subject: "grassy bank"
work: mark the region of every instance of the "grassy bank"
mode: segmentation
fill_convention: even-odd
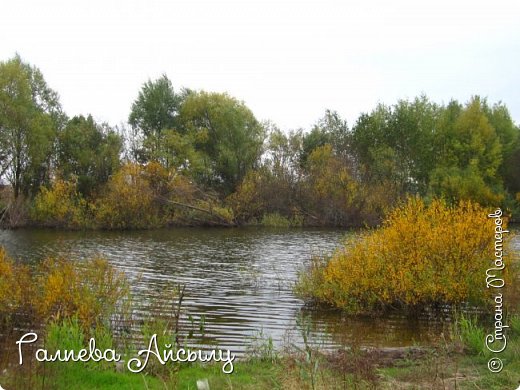
[[[258,349],[236,363],[233,374],[223,374],[220,364],[183,364],[169,367],[166,371],[152,373],[136,374],[110,367],[100,368],[90,364],[74,363],[51,363],[17,371],[9,369],[3,373],[1,384],[7,388],[26,388],[65,389],[197,389],[197,383],[206,385],[210,389],[416,389],[515,389],[520,382],[520,317],[510,317],[506,322],[511,325],[508,347],[499,355],[504,363],[501,373],[491,373],[486,364],[492,355],[483,345],[483,338],[477,349],[474,340],[486,334],[486,330],[473,320],[462,318],[453,325],[451,334],[436,348],[371,349],[347,348],[333,352],[324,352],[308,347],[301,349],[287,348],[282,352],[273,351],[267,345],[257,345]]]

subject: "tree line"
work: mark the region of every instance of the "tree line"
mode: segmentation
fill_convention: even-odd
[[[337,112],[327,110],[311,129],[283,131],[271,122],[260,122],[243,102],[226,94],[175,88],[166,75],[144,82],[132,104],[127,125],[118,128],[96,122],[91,115],[68,117],[60,105],[58,93],[48,86],[40,70],[16,56],[0,63],[0,176],[6,184],[1,193],[2,223],[7,226],[36,225],[69,227],[134,228],[174,225],[226,225],[249,224],[354,226],[378,224],[385,212],[411,193],[427,200],[440,197],[452,203],[466,198],[487,206],[500,206],[516,216],[520,210],[520,131],[504,103],[489,104],[486,99],[474,96],[464,103],[453,100],[446,104],[438,104],[423,96],[389,105],[379,104],[370,112],[362,113],[351,127]]]

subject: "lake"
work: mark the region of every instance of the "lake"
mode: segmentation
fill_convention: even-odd
[[[338,311],[307,307],[291,291],[298,272],[308,264],[312,254],[329,254],[341,243],[346,235],[356,233],[334,229],[205,228],[176,228],[159,230],[115,232],[99,231],[79,232],[25,229],[0,231],[0,242],[12,257],[27,263],[34,263],[48,256],[65,256],[79,261],[95,256],[102,256],[128,276],[136,296],[144,303],[160,293],[169,285],[179,283],[186,284],[186,297],[182,308],[196,319],[204,314],[206,322],[205,337],[195,343],[217,345],[222,348],[229,348],[240,354],[260,331],[266,337],[271,335],[277,347],[301,340],[296,324],[297,315],[303,314],[311,318],[312,342],[328,349],[354,344],[361,346],[394,347],[434,343],[445,330],[449,315],[423,316],[411,319],[397,314],[374,318],[347,316]],[[517,253],[520,248],[520,237],[517,231],[509,236]]]

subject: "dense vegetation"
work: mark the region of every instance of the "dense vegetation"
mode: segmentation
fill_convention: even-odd
[[[492,301],[489,289],[482,288],[482,279],[490,265],[490,259],[494,251],[494,221],[487,217],[488,211],[475,203],[461,201],[460,205],[448,206],[445,202],[434,200],[427,207],[420,198],[412,198],[406,203],[394,209],[384,221],[381,228],[367,232],[359,238],[341,248],[329,259],[316,258],[309,272],[301,273],[297,289],[302,296],[339,307],[351,312],[370,312],[394,307],[411,309],[445,305],[459,305],[469,303],[486,307]]]
[[[287,226],[313,225],[356,226],[379,223],[385,211],[410,194],[429,199],[442,196],[449,202],[472,200],[484,205],[500,206],[514,215],[519,214],[520,188],[520,132],[503,103],[491,104],[475,95],[465,105],[454,100],[444,105],[434,103],[424,96],[390,106],[380,104],[371,112],[362,114],[351,128],[336,112],[327,111],[310,130],[282,131],[270,122],[260,123],[244,103],[226,94],[174,88],[167,76],[145,82],[132,105],[127,126],[116,128],[96,122],[91,115],[68,117],[61,108],[58,94],[47,85],[40,71],[17,56],[0,63],[0,176],[6,185],[1,192],[1,221],[4,226],[40,225],[73,228],[141,228],[172,225],[229,225],[259,223]]]
[[[121,302],[129,296],[129,286],[123,273],[116,270],[104,259],[94,259],[81,263],[60,259],[49,258],[41,262],[33,269],[9,258],[3,247],[0,247],[0,328],[6,326],[14,331],[21,321],[24,326],[32,326],[36,327],[47,324],[55,319],[76,317],[86,333],[93,331],[96,327],[105,326],[109,323],[114,312],[121,309]]]

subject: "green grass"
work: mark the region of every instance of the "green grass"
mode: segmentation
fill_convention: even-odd
[[[49,388],[56,389],[80,389],[78,390],[99,389],[115,390],[122,389],[164,389],[163,382],[158,378],[146,375],[123,372],[91,370],[82,364],[69,364],[65,367],[60,367],[58,371],[50,379]]]
[[[235,362],[235,371],[231,374],[223,374],[221,364],[195,365],[181,367],[179,371],[168,377],[163,378],[149,375],[132,373],[125,370],[121,371],[92,369],[81,363],[48,363],[45,376],[41,373],[31,378],[22,372],[15,378],[0,378],[0,383],[7,389],[13,388],[78,389],[82,390],[93,389],[106,389],[110,390],[123,389],[197,389],[197,380],[207,380],[211,389],[282,389],[281,379],[282,368],[271,362],[255,360]]]
[[[254,360],[239,362],[235,363],[235,372],[229,375],[223,373],[219,364],[214,364],[203,367],[201,366],[194,366],[181,369],[178,375],[178,389],[182,390],[195,389],[197,380],[202,379],[207,379],[209,384],[210,389],[281,389],[280,375],[282,368],[270,362]]]
[[[484,342],[486,335],[484,328],[478,325],[478,320],[474,317],[469,317],[461,315],[454,324],[454,333],[459,335],[461,340],[471,354],[484,356],[486,357],[490,355],[490,351],[485,346]]]

